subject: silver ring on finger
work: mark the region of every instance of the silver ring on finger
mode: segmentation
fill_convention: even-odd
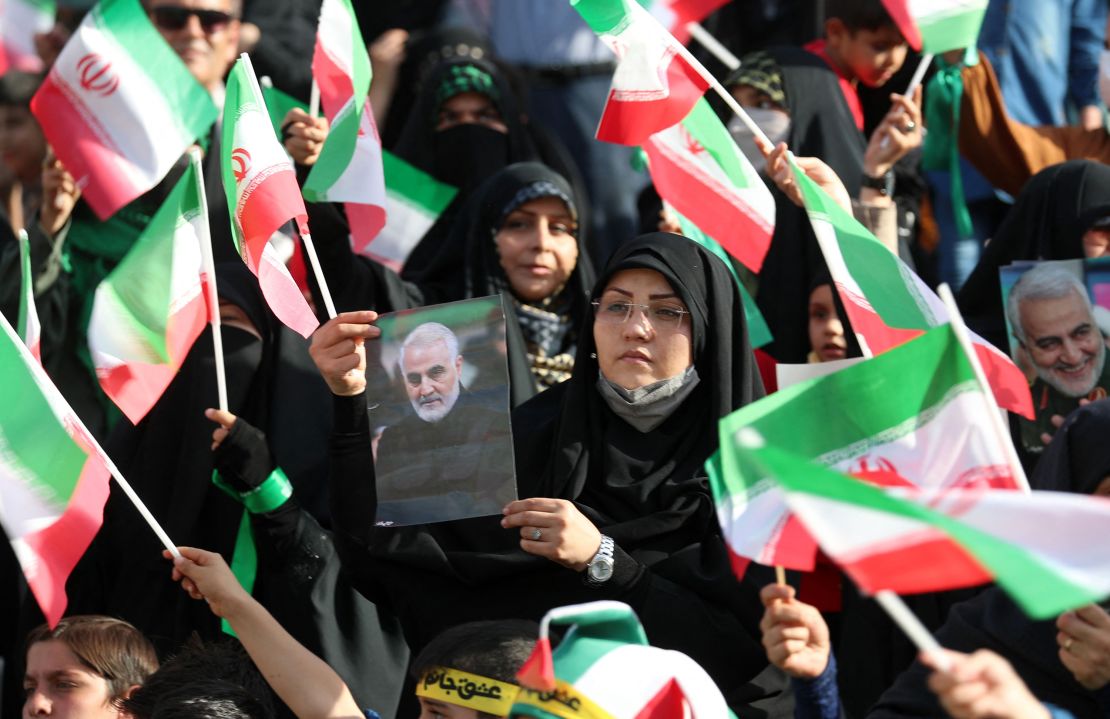
[[[916,129],[917,125],[914,121],[910,120],[903,125],[901,129],[904,133],[908,133]]]
[[[538,528],[534,528],[532,531],[530,536],[533,541],[540,541],[542,538],[542,531]]]

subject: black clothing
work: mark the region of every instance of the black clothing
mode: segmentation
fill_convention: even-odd
[[[863,156],[866,145],[839,86],[838,77],[820,57],[799,48],[777,47],[766,50],[780,66],[787,108],[791,122],[786,142],[796,155],[819,157],[837,173],[852,198],[858,196],[863,173]],[[763,348],[779,362],[804,363],[810,348],[808,333],[808,291],[816,275],[826,270],[824,260],[805,210],[795,205],[772,184],[771,190],[776,202],[775,232],[760,273],[756,301],[774,337],[773,342]]]
[[[603,277],[631,268],[651,268],[664,274],[691,312],[694,360],[701,381],[691,396],[657,429],[642,434],[611,413],[595,389],[598,373],[591,318],[582,329],[572,378],[536,396],[513,412],[513,426],[519,496],[571,498],[579,510],[618,545],[614,577],[599,587],[586,586],[578,573],[519,549],[519,530],[504,530],[491,518],[392,529],[369,526],[366,507],[376,502],[368,445],[368,424],[363,397],[335,398],[332,497],[337,549],[357,588],[397,613],[414,652],[443,629],[465,621],[513,617],[537,620],[551,607],[603,598],[625,600],[636,610],[653,645],[684,651],[706,668],[740,716],[788,716],[792,710],[785,677],[766,662],[759,640],[758,578],[738,583],[733,577],[702,464],[716,447],[716,426],[720,416],[763,395],[748,342],[738,291],[722,261],[683,237],[658,232],[629,243],[616,253]],[[594,297],[605,288],[604,280],[594,286]]]
[[[1110,712],[1110,688],[1096,692],[1084,689],[1058,659],[1055,619],[1032,621],[1000,588],[990,588],[975,598],[955,606],[936,636],[942,646],[962,652],[990,649],[1007,659],[1037,699],[1068,710],[1079,719],[1105,718]],[[1106,442],[1110,427],[1110,400],[1102,400],[1082,407],[1071,413],[1046,449],[1029,483],[1033,489],[1091,493],[1110,472],[1110,443]],[[928,671],[916,661],[881,698],[868,717],[874,719],[893,717],[931,717],[943,714],[934,694],[926,686]]]
[[[1019,260],[1061,260],[1083,258],[1082,236],[1097,219],[1110,216],[1110,168],[1100,163],[1083,160],[1073,160],[1042,170],[1026,183],[996,234],[985,247],[978,263],[958,294],[959,306],[969,326],[1005,352],[1009,352],[999,273],[1000,268]]]

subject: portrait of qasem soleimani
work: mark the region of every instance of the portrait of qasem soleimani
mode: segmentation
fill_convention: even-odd
[[[378,321],[383,333],[380,342],[369,345],[380,344],[380,355],[367,358],[368,372],[379,371],[391,381],[368,397],[373,435],[378,506],[376,523],[391,526],[425,523],[496,514],[516,496],[516,489],[508,403],[508,376],[505,364],[504,317],[498,298],[482,298],[401,313],[403,321],[390,322],[387,314]],[[458,305],[476,304],[460,311]],[[450,322],[457,317],[467,321]]]
[[[1110,382],[1106,361],[1110,311],[1094,304],[1087,269],[1083,260],[1071,260],[1038,263],[1002,268],[1007,323],[1010,334],[1012,355],[1029,379],[1035,414],[1034,420],[1020,419],[1022,442],[1027,450],[1039,453],[1055,433],[1058,423],[1083,401],[1106,398]]]

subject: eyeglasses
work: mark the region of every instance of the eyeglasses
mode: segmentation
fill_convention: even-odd
[[[154,23],[164,30],[177,31],[183,29],[187,24],[191,16],[196,16],[204,32],[210,34],[224,29],[234,18],[231,14],[217,10],[197,9],[179,6],[158,6],[151,9],[151,13]]]
[[[676,331],[681,327],[684,316],[689,315],[689,311],[670,303],[637,304],[621,300],[600,300],[591,302],[598,322],[607,325],[621,325],[627,322],[636,308],[640,309],[648,319],[653,328],[659,331]]]

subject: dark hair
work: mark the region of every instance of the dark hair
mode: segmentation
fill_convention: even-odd
[[[273,715],[259,699],[241,687],[224,680],[204,678],[179,687],[159,698],[150,715],[151,719],[270,719]]]
[[[42,75],[18,71],[9,71],[0,76],[0,106],[15,106],[29,109],[31,99],[40,87],[43,79]]]
[[[410,669],[412,677],[417,680],[429,669],[439,666],[451,668],[503,682],[517,684],[515,673],[529,656],[536,642],[539,628],[535,622],[524,620],[492,620],[466,623],[445,630],[428,643],[413,661]]]
[[[132,625],[122,620],[102,615],[80,615],[62,618],[53,629],[44,623],[31,631],[26,640],[25,655],[35,643],[53,640],[62,641],[81,663],[107,681],[110,700],[120,699],[131,687],[142,684],[158,667],[158,660],[154,648],[147,638]]]
[[[137,719],[150,719],[174,715],[156,713],[162,710],[163,700],[192,692],[199,695],[205,686],[214,686],[212,682],[230,683],[256,702],[262,713],[242,716],[274,717],[275,698],[271,689],[242,646],[233,639],[204,643],[194,634],[175,655],[163,663],[160,669],[149,677],[143,686],[117,706]]]
[[[825,15],[826,19],[836,18],[842,21],[847,29],[851,32],[859,30],[876,30],[887,27],[898,28],[881,0],[825,0]]]

